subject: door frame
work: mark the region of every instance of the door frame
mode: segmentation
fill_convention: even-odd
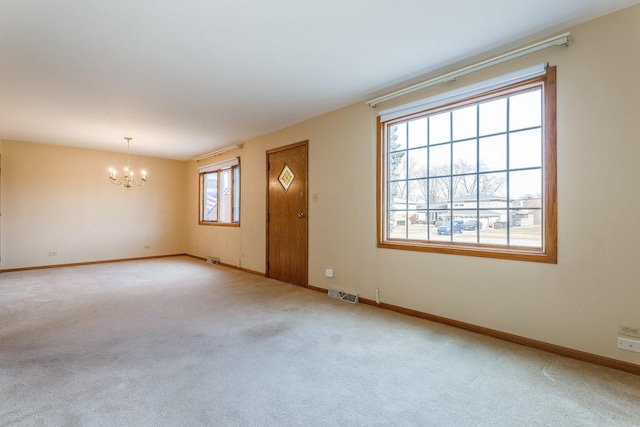
[[[309,218],[308,214],[309,210],[308,184],[309,178],[309,147],[308,140],[304,140],[299,142],[271,149],[266,151],[265,167],[266,173],[266,208],[265,212],[266,234],[265,259],[265,276],[270,278],[269,259],[269,234],[270,229],[269,212],[269,202],[270,198],[269,189],[269,156],[275,153],[304,146],[306,149],[306,162],[305,166],[306,170],[306,178],[304,186],[306,205],[307,217],[306,240],[306,246],[307,246],[305,263],[306,265],[306,270],[305,287],[308,285],[309,243]]]

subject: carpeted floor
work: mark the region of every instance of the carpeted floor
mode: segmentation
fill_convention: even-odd
[[[0,426],[161,426],[538,426],[640,426],[640,377],[368,306],[337,301],[313,291],[185,257],[147,260],[0,274]]]

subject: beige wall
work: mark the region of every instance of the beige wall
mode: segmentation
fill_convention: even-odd
[[[559,262],[555,265],[436,254],[377,249],[375,237],[375,152],[374,123],[377,111],[360,103],[247,142],[242,150],[242,227],[238,229],[214,229],[196,225],[197,174],[193,164],[189,169],[188,253],[217,256],[227,263],[265,272],[265,153],[267,149],[309,139],[310,165],[309,192],[318,194],[318,202],[310,202],[310,240],[309,281],[312,285],[350,290],[372,300],[379,288],[381,301],[628,362],[640,363],[640,355],[616,349],[617,324],[640,325],[640,266],[639,256],[640,228],[633,223],[640,206],[637,184],[640,180],[638,162],[640,155],[640,51],[634,42],[640,39],[640,5],[569,29],[576,40],[571,48],[552,48],[464,78],[460,81],[380,105],[381,109],[546,61],[558,67],[558,148]],[[335,278],[324,278],[324,268],[334,268]]]
[[[143,187],[128,189],[110,184],[107,177],[109,166],[121,169],[126,163],[126,154],[12,141],[2,141],[2,203],[1,268],[5,269],[184,253],[186,244],[184,211],[186,179],[184,162],[144,157],[132,156],[132,168],[136,170],[147,169],[150,181]],[[49,252],[57,252],[57,256],[49,256]]]

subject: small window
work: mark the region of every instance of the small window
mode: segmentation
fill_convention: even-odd
[[[555,68],[547,68],[539,76],[474,94],[463,99],[453,101],[445,95],[446,102],[441,105],[430,103],[428,109],[397,117],[382,112],[379,122],[379,176],[378,235],[379,247],[553,263],[557,262],[556,223],[556,155]]]
[[[235,158],[228,161],[218,163],[199,168],[200,175],[199,207],[199,224],[206,225],[216,225],[239,226],[240,218],[240,162],[239,158]]]

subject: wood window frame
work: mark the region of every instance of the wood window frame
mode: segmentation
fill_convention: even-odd
[[[544,75],[489,91],[465,100],[456,100],[455,105],[468,101],[470,105],[474,100],[487,99],[493,95],[497,97],[502,93],[518,87],[541,82],[543,86],[543,112],[542,173],[543,205],[542,248],[521,246],[496,245],[477,243],[445,242],[430,240],[391,239],[386,237],[387,209],[386,191],[387,181],[386,130],[388,125],[378,117],[376,134],[377,140],[377,194],[376,198],[377,212],[377,248],[404,250],[513,260],[557,264],[557,130],[556,107],[556,67],[548,67]],[[440,106],[429,110],[444,109],[454,104]],[[426,115],[427,111],[409,116]]]
[[[199,173],[198,225],[204,225],[240,227],[240,188],[241,177],[240,158],[238,158],[237,165],[230,166]],[[230,193],[231,212],[230,213],[231,222],[222,222],[219,220],[220,214],[218,210],[218,220],[212,221],[203,220],[204,192],[204,177],[208,174],[217,174],[217,183],[218,187],[217,194],[220,195],[220,174],[226,170],[230,171],[231,186]],[[236,183],[235,174],[237,169],[238,178]],[[236,197],[237,199],[237,212],[236,211]],[[234,221],[237,215],[237,221]]]

